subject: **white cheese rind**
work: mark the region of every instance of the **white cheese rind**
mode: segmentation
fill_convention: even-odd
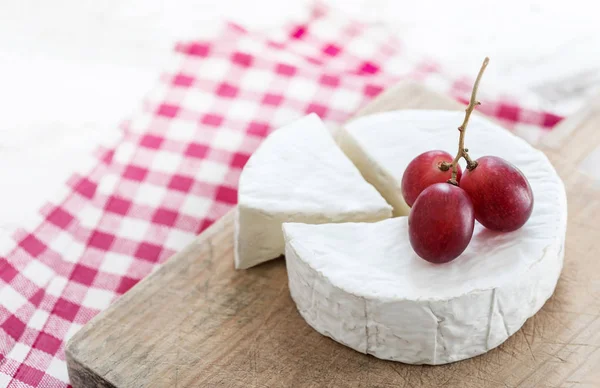
[[[430,150],[443,150],[455,156],[458,143],[457,127],[463,122],[464,112],[433,110],[408,110],[389,112],[362,117],[348,123],[336,134],[336,140],[342,149],[359,169],[367,181],[373,185],[394,208],[394,216],[407,215],[410,209],[401,195],[401,179],[406,167],[415,156]],[[497,125],[475,114],[471,117],[466,136],[465,144],[470,150],[470,156],[474,159],[480,156],[489,155],[499,156],[518,166],[523,165],[523,157],[522,153],[532,149],[525,141],[509,133]],[[517,140],[516,142],[504,141],[508,138],[502,135],[499,144],[494,143],[498,138],[500,132]]]
[[[240,177],[235,224],[235,245],[234,249],[235,267],[239,269],[248,268],[284,254],[284,242],[281,227],[283,222],[323,223],[352,221],[373,222],[391,217],[391,208],[376,190],[364,180],[358,170],[339,148],[317,115],[312,114],[276,131],[267,138],[249,160]]]
[[[337,245],[312,244],[310,236],[319,235],[325,239],[331,236],[333,225],[286,224],[284,230],[287,242],[285,255],[291,295],[304,319],[318,332],[358,351],[384,359],[414,364],[442,364],[461,360],[481,354],[499,345],[520,328],[526,320],[537,312],[552,294],[561,271],[563,259],[563,241],[558,239],[543,249],[540,257],[520,273],[513,268],[509,280],[502,284],[490,284],[490,288],[474,288],[463,294],[423,298],[416,297],[408,291],[405,298],[400,291],[394,296],[377,294],[377,289],[385,290],[396,273],[391,272],[378,284],[362,275],[371,271],[370,265],[352,262],[342,255],[335,259]],[[350,223],[337,225],[356,229],[361,234],[371,227],[374,233],[392,230],[402,236],[407,233],[406,218],[402,217],[371,224]],[[355,287],[356,283],[346,283],[343,279],[350,276],[368,283],[374,288],[371,292]],[[339,242],[358,252],[362,248],[361,239]],[[389,253],[384,246],[373,245],[373,255],[385,255]],[[421,260],[408,253],[404,257],[388,256],[392,260]],[[438,284],[439,275],[431,279],[430,287],[443,289],[443,284]],[[334,265],[352,268],[334,276]],[[322,266],[324,260],[331,260],[332,266]],[[407,280],[398,276],[398,283]],[[348,230],[340,230],[340,234],[347,234]]]
[[[418,258],[409,244],[406,216],[370,224],[356,223],[320,225],[284,224],[287,268],[291,295],[304,319],[319,332],[358,351],[381,358],[415,364],[444,364],[481,354],[499,345],[520,328],[527,319],[537,312],[552,294],[562,268],[567,215],[566,196],[562,182],[544,155],[496,125],[478,118],[470,125],[471,135],[479,129],[490,141],[480,154],[497,155],[508,159],[519,167],[529,179],[535,200],[532,216],[522,229],[509,233],[490,232],[476,222],[473,239],[465,252],[453,262],[443,265],[434,265]],[[451,126],[461,114],[442,112],[443,122],[438,122],[439,132]],[[420,114],[424,121],[431,120],[430,112],[407,112],[413,122]],[[399,130],[406,130],[401,117],[387,122]],[[473,155],[478,149],[473,144],[482,142],[467,140]],[[379,127],[373,123],[372,130],[377,131]],[[381,117],[373,121],[381,123]]]

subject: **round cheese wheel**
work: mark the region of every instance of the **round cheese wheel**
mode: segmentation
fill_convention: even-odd
[[[465,140],[472,157],[491,155],[503,157],[521,169],[531,184],[535,202],[531,217],[521,229],[508,233],[489,231],[476,222],[473,238],[465,252],[454,261],[440,265],[431,264],[419,258],[411,248],[408,238],[407,217],[400,217],[373,223],[357,223],[310,225],[298,223],[284,223],[285,251],[290,291],[300,313],[315,330],[358,351],[380,358],[414,364],[443,364],[479,355],[499,345],[518,330],[526,320],[538,311],[553,292],[562,268],[567,214],[566,196],[563,183],[544,154],[497,125],[480,117],[472,117]],[[431,111],[398,111],[365,117],[353,122],[356,144],[368,155],[371,165],[362,167],[401,178],[404,168],[417,155],[427,150],[442,149],[452,153],[458,138],[456,127],[464,118],[461,112]]]

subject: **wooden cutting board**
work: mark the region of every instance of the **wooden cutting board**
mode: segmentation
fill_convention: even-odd
[[[233,213],[229,213],[205,232],[193,243],[132,289],[78,332],[67,345],[66,352],[70,378],[74,387],[413,387],[598,387],[600,383],[600,193],[590,178],[577,171],[582,160],[600,145],[600,109],[594,109],[585,116],[567,122],[557,130],[553,147],[546,150],[567,185],[569,200],[569,221],[564,270],[554,295],[537,314],[503,345],[479,357],[443,366],[414,366],[381,360],[351,350],[317,333],[303,321],[289,295],[284,260],[279,259],[248,270],[235,271],[233,267]],[[456,103],[413,84],[405,84],[387,91],[358,114],[407,108],[463,109]]]

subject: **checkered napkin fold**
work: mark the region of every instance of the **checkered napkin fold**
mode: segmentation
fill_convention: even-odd
[[[0,256],[0,387],[63,387],[69,385],[63,348],[66,340],[89,320],[175,252],[181,250],[198,234],[235,205],[237,181],[242,168],[252,153],[271,130],[311,112],[316,112],[329,125],[339,124],[386,87],[402,79],[416,80],[465,102],[470,91],[471,79],[447,77],[440,65],[419,59],[404,50],[401,43],[384,29],[349,20],[321,7],[316,7],[308,19],[265,35],[248,32],[236,25],[227,25],[215,40],[185,42],[176,46],[176,60],[147,99],[141,112],[125,127],[122,138],[114,148],[102,150],[93,169],[83,176],[75,176],[69,182],[68,195],[42,209],[42,220],[36,227],[15,232],[14,245]],[[532,141],[547,131],[561,118],[549,113],[525,109],[493,94],[481,92],[482,112],[493,116]]]

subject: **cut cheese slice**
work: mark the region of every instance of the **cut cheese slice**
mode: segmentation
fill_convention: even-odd
[[[365,181],[358,170],[338,147],[328,131],[317,115],[312,114],[276,131],[267,138],[249,160],[240,177],[235,232],[235,268],[247,268],[280,256],[284,251],[284,242],[281,228],[282,222],[291,221],[310,223],[319,223],[357,221],[372,222],[391,217],[391,208],[372,185]]]
[[[386,359],[416,364],[442,364],[475,356],[496,347],[519,329],[527,319],[537,312],[553,292],[562,268],[567,215],[566,196],[563,184],[545,155],[498,126],[479,117],[473,117],[466,139],[473,155],[496,155],[507,159],[521,169],[531,184],[535,200],[532,216],[521,229],[510,233],[493,232],[476,223],[473,238],[465,252],[454,261],[441,265],[430,264],[416,256],[409,243],[406,216],[374,223],[356,223],[317,225],[284,223],[287,268],[291,295],[304,319],[319,332],[358,351]],[[457,140],[454,124],[462,120],[462,113],[421,111],[385,113],[360,119],[348,127],[370,141],[358,143],[385,167],[390,177],[401,177],[403,168],[412,157],[428,149],[446,149],[444,139],[451,144]],[[372,137],[366,135],[368,130],[377,135]]]

